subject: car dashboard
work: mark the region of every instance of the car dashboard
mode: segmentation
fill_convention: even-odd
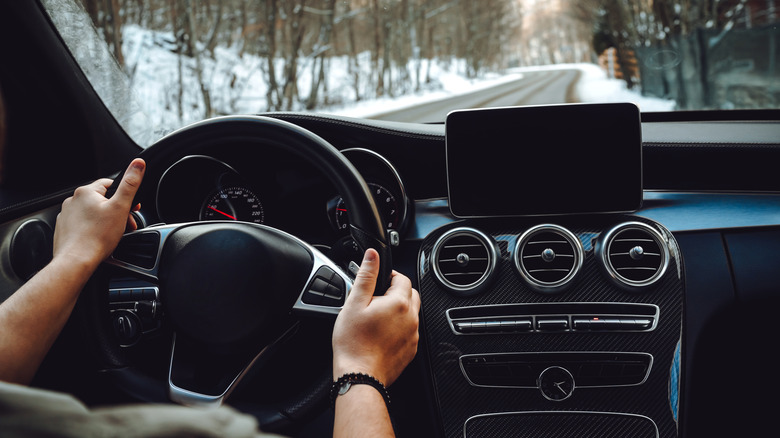
[[[409,276],[422,297],[420,350],[416,359],[390,392],[395,401],[396,431],[402,436],[693,436],[716,430],[749,430],[763,421],[758,388],[740,385],[750,374],[771,375],[769,353],[754,330],[775,334],[772,308],[778,301],[775,254],[780,247],[780,187],[743,177],[768,164],[751,160],[773,151],[777,123],[744,122],[734,140],[713,137],[710,123],[689,124],[685,132],[697,138],[700,144],[670,142],[663,134],[681,127],[673,123],[643,123],[644,190],[642,208],[626,213],[460,218],[452,214],[447,198],[445,126],[396,123],[297,113],[266,113],[309,130],[339,148],[366,180],[385,224],[393,237],[393,268]],[[226,143],[212,148],[190,150],[147,172],[146,181],[156,186],[135,217],[144,225],[235,219],[272,226],[303,239],[345,267],[361,255],[345,230],[349,208],[319,168],[281,152],[260,151],[243,143]],[[718,175],[718,184],[744,184],[744,191],[724,186],[707,190],[694,186],[714,177],[703,167],[726,166],[725,160],[738,151],[750,157],[731,163],[731,175]],[[155,347],[161,326],[152,323],[139,338],[121,345],[128,357]],[[6,235],[18,237],[21,226],[37,220],[53,227],[56,205],[3,225]],[[729,419],[715,425],[707,420],[715,412]],[[714,150],[718,161],[700,164]],[[309,360],[295,352],[293,360],[303,363]],[[15,237],[6,239],[6,254],[14,243]],[[109,289],[123,289],[124,278]],[[752,128],[753,141],[741,136]],[[657,163],[669,163],[668,174]]]

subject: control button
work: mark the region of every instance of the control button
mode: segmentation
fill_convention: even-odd
[[[577,317],[572,319],[573,327],[576,330],[590,330],[590,325],[591,319],[589,318],[585,318]]]
[[[653,320],[648,318],[638,318],[636,319],[635,320],[635,327],[638,329],[642,330],[646,330],[652,328]]]
[[[132,299],[132,289],[120,289],[119,292],[119,301],[131,301]]]
[[[132,312],[124,310],[119,310],[112,313],[112,323],[115,335],[117,336],[120,346],[130,346],[136,343],[141,338],[141,322],[138,316]]]
[[[155,288],[145,288],[143,289],[142,290],[142,299],[151,301],[156,299],[157,297]]]
[[[109,302],[114,302],[119,301],[120,293],[120,291],[116,289],[112,289],[114,290],[109,290],[108,299],[109,297]]]
[[[621,324],[620,319],[614,318],[605,318],[602,320],[604,325],[604,329],[609,330],[619,330],[622,328]]]
[[[515,327],[515,331],[528,331],[532,330],[533,326],[531,319],[519,319],[514,321]]]
[[[517,322],[513,320],[507,320],[503,321],[500,321],[501,332],[502,331],[507,332],[511,331],[515,331],[517,328]]]
[[[486,321],[485,324],[486,331],[491,332],[498,332],[502,331],[501,322],[502,321]]]
[[[541,331],[559,331],[568,329],[568,320],[565,318],[538,318],[537,321],[537,329]]]
[[[476,321],[472,322],[472,331],[475,332],[485,332],[486,330],[486,322],[484,321]]]
[[[457,331],[461,333],[468,333],[472,332],[472,323],[470,322],[459,322],[455,323],[456,332]]]

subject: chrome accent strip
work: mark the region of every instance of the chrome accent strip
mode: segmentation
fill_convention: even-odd
[[[582,267],[584,260],[584,250],[581,242],[578,237],[566,228],[553,224],[539,224],[527,230],[519,236],[517,245],[515,247],[512,256],[515,266],[522,278],[530,287],[538,292],[545,293],[554,293],[563,289],[579,272]],[[538,280],[532,276],[520,259],[520,255],[525,246],[528,242],[535,234],[544,231],[549,231],[558,234],[567,241],[573,249],[575,259],[571,271],[561,280],[554,282],[545,282]]]
[[[488,417],[506,416],[513,415],[536,415],[540,414],[573,415],[595,415],[618,416],[637,418],[648,420],[653,426],[655,430],[655,434],[656,438],[660,437],[657,425],[650,417],[638,414],[614,412],[584,411],[516,411],[512,412],[503,412],[479,414],[470,417],[464,422],[463,433],[464,438],[468,438],[466,434],[468,422],[474,420],[481,418]]]

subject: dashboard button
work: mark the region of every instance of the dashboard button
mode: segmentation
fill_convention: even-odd
[[[565,330],[569,328],[568,321],[566,318],[538,318],[537,321],[537,329],[541,331],[560,331]]]

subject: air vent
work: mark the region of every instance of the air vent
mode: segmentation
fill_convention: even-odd
[[[514,254],[515,265],[520,274],[530,287],[537,291],[545,293],[553,293],[563,290],[575,277],[582,265],[584,257],[584,252],[580,241],[574,234],[562,227],[550,224],[545,224],[531,228],[520,236]]]
[[[602,241],[600,240],[597,249],[606,272],[619,286],[630,288],[642,288],[652,285],[663,276],[668,265],[669,253],[663,237],[658,231],[646,224],[638,222],[628,222],[620,225],[609,231]]]
[[[155,266],[160,243],[160,235],[156,232],[142,232],[140,233],[135,233],[124,236],[115,250],[113,254],[113,259],[146,269],[151,269]]]
[[[451,230],[441,236],[434,246],[432,258],[433,270],[436,277],[441,283],[451,291],[464,296],[473,295],[480,292],[483,286],[487,284],[495,269],[497,251],[492,239],[475,229],[462,227]]]

